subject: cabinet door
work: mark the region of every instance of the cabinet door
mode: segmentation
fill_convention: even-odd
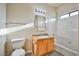
[[[44,55],[46,51],[45,48],[43,40],[38,40],[38,52],[37,50],[38,55]]]
[[[54,49],[54,40],[52,39],[48,39],[48,41],[46,42],[48,42],[47,46],[48,48],[48,52],[52,52]]]

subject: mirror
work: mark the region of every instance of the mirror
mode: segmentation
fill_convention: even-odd
[[[45,31],[46,29],[46,25],[45,20],[46,22],[46,17],[35,15],[35,20],[34,21],[35,27],[37,31]]]

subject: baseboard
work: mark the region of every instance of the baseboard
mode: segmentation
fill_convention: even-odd
[[[68,55],[66,56],[71,55],[78,55],[78,53],[77,52],[73,50],[62,46],[58,44],[56,44],[56,50],[60,53],[64,55]]]

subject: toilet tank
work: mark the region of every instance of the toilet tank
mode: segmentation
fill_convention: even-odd
[[[25,39],[26,38],[15,38],[17,39],[13,39],[11,40],[13,48],[14,49],[18,49],[24,47]]]

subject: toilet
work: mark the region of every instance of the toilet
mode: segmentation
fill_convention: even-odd
[[[12,56],[25,56],[25,50],[23,48],[25,41],[25,39],[23,38],[19,38],[15,39],[12,39],[11,42],[14,50],[11,55]]]

